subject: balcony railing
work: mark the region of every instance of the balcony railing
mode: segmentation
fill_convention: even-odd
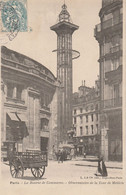
[[[110,48],[110,52],[113,53],[120,51],[120,45],[116,45],[116,46]]]
[[[6,102],[10,102],[22,104],[25,104],[25,101],[20,99],[8,97],[6,97]]]
[[[115,17],[107,20],[101,23],[96,25],[94,31],[94,36],[98,35],[96,34],[100,32],[101,32],[102,28],[103,30],[109,28],[118,24],[122,22],[122,18],[123,18],[121,13],[118,17],[117,17]]]
[[[111,4],[112,3],[121,1],[119,2],[122,2],[122,0],[106,0],[108,1],[104,0],[102,2],[102,7],[104,7]]]
[[[112,108],[121,107],[122,105],[122,97],[120,97],[118,98],[110,99],[102,101],[101,102],[101,106],[102,110],[104,108]]]
[[[41,108],[42,109],[49,111],[50,111],[50,107],[46,106],[47,105],[42,105]]]

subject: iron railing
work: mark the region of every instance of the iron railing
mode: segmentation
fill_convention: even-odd
[[[111,4],[111,3],[118,2],[122,2],[122,0],[106,0],[108,1],[104,0],[102,2],[102,7],[104,7]]]
[[[100,32],[101,32],[102,28],[103,30],[109,28],[118,24],[122,22],[122,18],[123,18],[121,13],[118,17],[117,17],[115,17],[107,20],[101,23],[96,25],[94,31],[94,36],[98,35],[96,34]]]

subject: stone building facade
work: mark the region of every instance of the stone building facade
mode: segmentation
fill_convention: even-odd
[[[52,109],[52,101],[56,88],[56,79],[50,70],[49,71],[46,67],[32,59],[9,49],[2,45],[1,52],[1,113],[1,135],[2,151],[3,157],[7,151],[14,149],[20,151],[24,151],[27,149],[38,149],[44,151],[48,149],[49,143],[49,139],[51,133],[53,134],[53,127],[55,127],[55,124],[51,124],[51,118],[55,113],[52,114],[51,107]],[[56,139],[55,135],[52,136]]]
[[[78,88],[78,92],[74,93],[73,96],[73,132],[74,130],[73,139],[73,144],[74,144],[78,154],[81,155],[85,152],[90,155],[98,155],[100,150],[100,135],[99,116],[99,110],[100,106],[99,95],[99,81],[96,81],[95,83],[95,87],[93,88],[88,87],[83,84]]]
[[[99,44],[100,52],[99,62],[100,70],[100,107],[101,113],[100,112],[101,145],[101,153],[106,160],[122,160],[122,63],[123,65],[122,58],[122,39],[123,41],[122,33],[122,29],[123,23],[122,18],[123,15],[122,0],[102,0],[102,7],[99,13],[99,15],[101,22],[100,24],[96,25],[95,29],[95,33],[94,35]]]

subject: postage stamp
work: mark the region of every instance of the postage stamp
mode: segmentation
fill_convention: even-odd
[[[28,28],[27,23],[27,0],[5,0],[0,2],[1,20],[1,32],[8,32],[8,36],[9,40],[12,40],[17,36],[18,32],[27,32]]]

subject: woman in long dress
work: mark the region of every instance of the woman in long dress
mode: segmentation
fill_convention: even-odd
[[[102,176],[108,176],[107,169],[105,164],[103,160],[102,161]]]

